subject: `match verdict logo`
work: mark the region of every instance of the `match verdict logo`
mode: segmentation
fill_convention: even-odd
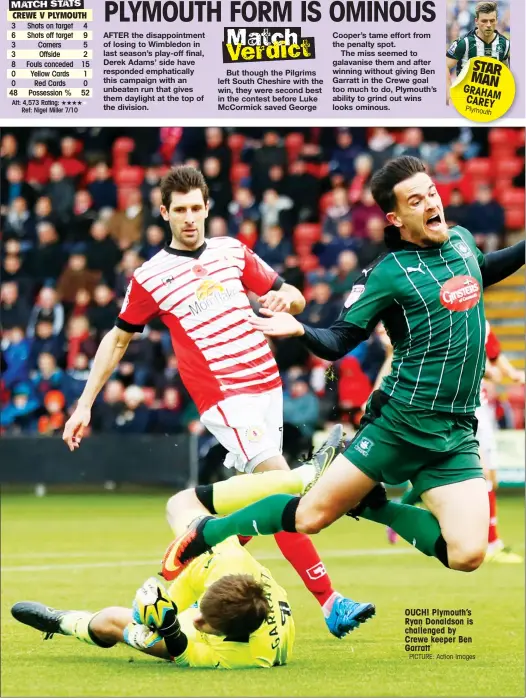
[[[224,29],[224,39],[222,46],[224,63],[250,63],[268,61],[315,59],[315,42],[314,37],[302,37],[300,28],[295,27],[277,28],[249,28],[251,29],[231,27]]]

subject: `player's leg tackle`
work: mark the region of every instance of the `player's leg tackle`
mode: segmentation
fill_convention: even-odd
[[[331,431],[327,439],[308,462],[294,470],[275,470],[249,475],[244,475],[210,486],[200,487],[177,494],[168,503],[168,520],[177,536],[183,531],[177,520],[181,511],[190,508],[196,509],[197,500],[211,512],[222,516],[227,515],[272,493],[301,494],[310,490],[326,471],[341,447],[343,432],[341,425],[336,425]],[[308,588],[320,603],[329,631],[337,637],[341,637],[375,614],[373,603],[361,604],[334,591],[324,567],[309,537],[295,532],[279,531],[276,538],[282,552],[300,575]],[[177,573],[172,568],[173,556],[178,548],[178,541],[174,541],[165,554],[164,567],[169,566],[169,574]],[[245,536],[250,537],[255,533],[253,527]]]

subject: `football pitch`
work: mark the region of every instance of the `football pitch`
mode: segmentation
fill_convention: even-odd
[[[318,607],[287,562],[283,560],[272,538],[253,540],[249,548],[287,590],[297,626],[294,657],[286,667],[232,671],[178,669],[168,663],[148,657],[122,645],[106,651],[60,635],[44,643],[39,633],[18,623],[10,615],[10,605],[19,600],[38,600],[58,608],[96,610],[109,605],[131,605],[136,588],[156,571],[171,534],[164,519],[164,507],[168,494],[54,494],[43,498],[5,493],[2,499],[2,616],[2,696],[508,696],[524,696],[524,566],[487,564],[472,574],[453,572],[418,553],[403,541],[390,547],[382,526],[346,518],[314,538],[337,590],[356,599],[376,603],[377,616],[342,641],[330,636]],[[428,619],[445,615],[432,612],[465,609],[464,622],[452,628],[472,642],[429,645],[433,659],[418,659],[406,649],[406,609],[429,609]],[[500,533],[516,552],[524,553],[524,500],[519,497],[500,497]],[[447,639],[452,626],[444,626]]]

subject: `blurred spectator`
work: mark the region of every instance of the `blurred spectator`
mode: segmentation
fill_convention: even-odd
[[[70,318],[76,316],[86,315],[89,306],[92,298],[90,293],[86,289],[82,288],[77,291],[75,297],[75,301],[73,307],[70,312]]]
[[[73,209],[73,213],[75,224],[74,228],[68,236],[71,242],[81,242],[84,250],[87,241],[89,241],[89,233],[92,225],[97,219],[97,213],[92,206],[92,201],[90,193],[86,190],[79,190],[75,193]],[[72,249],[72,245],[68,246]]]
[[[116,297],[120,299],[124,298],[128,286],[133,276],[134,271],[144,262],[136,250],[130,249],[125,252],[117,269],[115,280],[115,287]]]
[[[43,222],[49,222],[55,227],[60,224],[58,218],[53,211],[51,199],[47,196],[40,196],[35,203],[34,212],[34,220],[35,226]]]
[[[68,407],[75,403],[82,393],[86,384],[90,372],[88,355],[80,352],[75,355],[73,366],[66,369],[63,381],[63,391],[66,398],[66,403]]]
[[[369,379],[363,371],[358,360],[355,356],[347,355],[339,364],[339,375],[338,390],[339,406],[342,411],[351,412],[351,421],[356,427],[361,414],[361,406],[366,402],[372,391],[372,385]]]
[[[58,222],[62,225],[68,225],[72,217],[73,209],[75,198],[75,186],[73,181],[65,176],[65,172],[63,167],[58,161],[51,165],[49,182],[45,188],[45,195],[50,199],[52,208]]]
[[[449,205],[445,207],[444,212],[446,221],[450,226],[459,225],[466,228],[469,224],[469,206],[464,201],[464,197],[460,189],[453,189],[451,193]]]
[[[108,432],[112,430],[118,415],[120,414],[124,406],[123,397],[124,399],[124,386],[120,381],[112,379],[107,382],[99,399],[94,403],[92,418],[92,423],[94,431]]]
[[[50,284],[54,284],[61,273],[66,261],[66,256],[60,243],[56,228],[50,222],[43,222],[38,224],[37,229],[37,234],[38,242],[34,250],[30,251],[29,262],[32,273],[35,278],[42,283]]]
[[[335,275],[330,282],[331,289],[333,294],[341,299],[345,295],[349,292],[360,274],[360,270],[358,267],[358,258],[355,252],[350,250],[346,250],[341,252],[338,258],[338,262]]]
[[[0,305],[2,326],[4,330],[10,329],[16,326],[25,328],[30,314],[30,309],[29,305],[25,299],[20,297],[18,283],[15,281],[5,281],[0,288]]]
[[[286,166],[287,160],[286,150],[280,141],[279,134],[275,131],[271,130],[264,133],[261,147],[254,150],[253,159],[251,170],[252,178],[252,188],[258,199],[260,199],[264,191],[263,183],[266,179],[270,168],[274,165]]]
[[[426,160],[431,158],[435,147],[428,143],[425,143],[422,129],[418,127],[411,127],[404,130],[401,142],[394,146],[393,153],[393,157],[399,157],[403,155],[411,156]]]
[[[284,267],[281,273],[281,275],[285,282],[294,286],[302,292],[304,291],[305,277],[304,273],[299,265],[300,261],[298,255],[293,252],[286,257],[284,261]]]
[[[218,159],[222,164],[223,175],[228,178],[230,173],[232,158],[230,149],[225,142],[223,129],[216,127],[207,127],[204,133],[206,146],[204,156],[204,158],[212,157]]]
[[[63,330],[65,318],[64,308],[62,304],[58,299],[57,293],[55,289],[50,287],[43,287],[40,291],[37,300],[32,309],[27,325],[27,336],[31,338],[35,332],[35,327],[38,321],[43,320],[48,320],[52,323],[53,331],[53,335],[59,335]]]
[[[140,242],[143,225],[143,205],[140,189],[131,189],[128,194],[128,199],[126,207],[123,211],[116,211],[111,217],[108,222],[108,226],[110,233],[113,237],[121,250],[125,250],[137,243]]]
[[[383,217],[371,217],[367,223],[367,237],[361,241],[357,251],[360,267],[367,267],[375,259],[380,255],[387,251],[385,245],[384,238],[385,222]]]
[[[308,172],[306,163],[303,159],[299,159],[289,165],[289,174],[287,188],[287,193],[294,202],[295,212],[295,223],[308,222],[313,222],[317,220],[317,204],[320,193],[320,182],[318,178]]]
[[[37,322],[34,336],[32,340],[30,356],[30,369],[37,369],[38,356],[43,353],[48,353],[56,357],[57,361],[61,362],[63,358],[63,343],[60,337],[53,334],[53,323],[49,320],[44,319]]]
[[[87,266],[89,270],[101,272],[103,278],[108,284],[113,285],[115,281],[115,268],[123,256],[115,241],[110,235],[107,225],[101,221],[95,221],[90,228],[90,238],[87,243],[86,248],[86,256]]]
[[[48,352],[41,352],[37,358],[37,369],[31,375],[31,382],[33,386],[35,395],[42,401],[46,393],[51,390],[62,390],[64,379],[64,372],[58,366],[54,355]]]
[[[263,194],[263,198],[259,207],[261,218],[261,228],[262,234],[268,227],[275,226],[280,226],[288,237],[292,232],[292,217],[291,215],[294,204],[291,198],[287,196],[281,196],[273,189],[268,189]]]
[[[31,156],[28,163],[26,171],[26,180],[35,190],[40,190],[48,183],[50,176],[50,171],[53,164],[53,159],[49,153],[46,143],[42,142],[36,142],[33,146]]]
[[[87,188],[91,196],[93,204],[93,208],[98,211],[102,208],[109,207],[113,209],[117,209],[117,186],[111,177],[111,173],[106,163],[101,161],[94,167],[94,179],[89,183]]]
[[[356,157],[354,164],[356,173],[351,182],[349,190],[349,200],[353,205],[360,200],[363,191],[370,179],[372,172],[373,161],[371,156],[367,153],[362,153]]]
[[[154,422],[151,430],[155,432],[167,435],[177,433],[182,429],[181,419],[182,413],[182,404],[181,397],[177,389],[173,387],[167,387],[164,391],[159,407],[154,414]]]
[[[225,218],[228,216],[228,207],[232,197],[232,191],[230,182],[228,178],[228,173],[224,172],[222,162],[216,157],[207,157],[203,163],[203,173],[206,179],[208,185],[210,196],[210,210],[213,215]]]
[[[260,215],[259,208],[256,203],[255,198],[251,190],[247,187],[240,186],[234,193],[232,201],[228,204],[228,231],[231,236],[237,236],[244,221],[249,220],[256,222],[259,221]]]
[[[79,152],[79,144],[74,138],[67,136],[60,141],[60,149],[61,153],[57,161],[62,165],[66,177],[70,178],[74,181],[78,181],[85,172],[87,168],[86,163],[78,157],[77,153]]]
[[[24,252],[32,248],[36,241],[36,233],[35,222],[28,208],[28,202],[22,196],[14,198],[8,208],[5,223],[5,239],[14,238],[20,242],[22,251]]]
[[[351,181],[355,174],[355,158],[363,152],[363,148],[359,145],[353,143],[353,135],[351,130],[345,127],[337,128],[336,141],[336,147],[331,154],[330,158],[329,167],[331,171],[336,171],[342,174],[347,181]]]
[[[2,373],[2,379],[6,387],[8,388],[17,383],[28,380],[29,374],[29,369],[31,341],[25,337],[22,326],[15,326],[9,330],[4,327],[3,332],[3,337],[1,346],[3,359],[5,360],[6,368]]]
[[[503,207],[493,198],[491,188],[487,185],[481,185],[476,189],[475,200],[469,205],[468,212],[468,227],[470,231],[474,236],[477,245],[486,252],[490,252],[498,249],[501,237],[504,231],[504,224],[505,220]]]
[[[0,193],[1,199],[0,199],[2,207],[5,207],[12,203],[13,200],[18,197],[24,198],[31,207],[36,197],[34,189],[24,180],[24,170],[22,165],[15,161],[8,166],[5,175],[6,181]]]
[[[165,388],[172,387],[176,389],[181,396],[186,395],[186,390],[182,382],[179,371],[177,358],[173,353],[168,355],[164,369],[156,378],[156,382],[155,386],[158,391],[164,391]]]
[[[454,182],[458,182],[462,177],[462,168],[458,156],[452,151],[445,153],[441,160],[436,163],[434,178],[436,182],[449,184]]]
[[[161,177],[158,168],[154,166],[146,167],[144,174],[144,178],[141,184],[140,188],[142,197],[145,201],[150,199],[151,193],[154,189],[158,189]]]
[[[370,218],[376,217],[383,217],[383,212],[374,200],[370,187],[366,186],[363,190],[359,201],[352,207],[351,212],[353,227],[353,236],[356,238],[367,238],[367,225]]]
[[[281,273],[284,267],[285,258],[292,254],[293,250],[289,240],[284,239],[283,230],[277,225],[267,227],[263,232],[262,235],[255,245],[254,251],[259,256],[277,272]]]
[[[140,249],[140,256],[146,260],[149,260],[164,248],[165,242],[165,234],[163,229],[157,225],[150,225],[146,230],[145,235],[146,239]]]
[[[144,404],[144,392],[138,385],[129,385],[124,392],[124,403],[121,409],[116,416],[111,430],[121,433],[129,433],[138,434],[147,432],[150,420],[150,413],[148,409]]]
[[[66,416],[64,410],[66,402],[64,394],[59,390],[50,390],[44,397],[44,403],[45,413],[39,417],[37,425],[38,434],[49,436],[61,434],[63,430],[66,420]]]
[[[166,232],[167,225],[160,213],[160,207],[162,203],[161,192],[160,187],[153,187],[151,190],[147,198],[148,202],[143,211],[143,230],[145,230],[151,225],[158,225]]]
[[[18,143],[16,137],[10,133],[6,133],[1,137],[0,148],[0,189],[4,190],[7,186],[7,178],[6,176],[8,167],[17,161],[18,157]]]
[[[393,157],[393,150],[396,142],[393,136],[386,127],[376,127],[372,129],[373,133],[368,140],[368,147],[371,152],[373,160],[373,170],[380,169],[387,161]]]
[[[68,260],[67,265],[57,281],[57,291],[60,298],[63,302],[72,306],[75,302],[76,293],[81,289],[85,289],[92,295],[96,285],[100,282],[102,272],[94,270],[88,270],[87,265],[86,254],[72,253]]]
[[[241,224],[238,232],[236,238],[241,242],[246,245],[249,249],[253,249],[258,239],[258,235],[256,223],[250,219],[245,219]]]
[[[343,187],[338,187],[332,191],[332,203],[327,209],[325,217],[322,225],[323,233],[333,236],[337,235],[337,227],[339,222],[343,220],[351,220],[351,209],[347,190]]]
[[[31,298],[33,295],[34,281],[30,275],[19,254],[13,254],[8,252],[6,244],[5,249],[5,255],[2,260],[1,278],[3,282],[13,281],[17,283],[20,297],[27,299]],[[9,241],[14,243],[20,247],[18,241]]]
[[[99,341],[105,333],[113,327],[119,312],[119,308],[114,299],[114,291],[105,284],[100,284],[95,287],[93,294],[93,300],[87,311],[87,316],[90,326],[96,331]]]
[[[223,237],[228,235],[228,230],[226,221],[223,217],[215,216],[209,219],[207,232],[209,238]]]
[[[302,451],[308,453],[312,445],[312,439],[319,417],[319,401],[315,394],[310,390],[308,383],[304,380],[298,379],[293,382],[283,396],[283,449],[289,459],[297,459]]]
[[[313,285],[311,295],[311,299],[308,301],[304,310],[298,317],[300,321],[315,327],[325,328],[330,326],[337,318],[340,312],[341,306],[340,301],[331,298],[331,289],[329,284],[323,281],[321,281]]]
[[[67,346],[66,368],[71,369],[76,363],[77,355],[83,353],[90,359],[94,357],[98,344],[96,340],[92,335],[87,317],[82,315],[72,316],[68,321],[66,330]]]
[[[341,219],[337,224],[336,234],[333,238],[328,234],[324,234],[321,242],[315,244],[313,248],[314,253],[319,256],[320,265],[326,269],[331,269],[336,266],[339,257],[342,252],[347,250],[356,251],[358,243],[354,237],[353,230],[353,225],[351,221],[346,219]]]
[[[32,433],[36,431],[37,423],[37,412],[39,408],[39,403],[36,397],[32,395],[31,387],[27,382],[17,384],[13,389],[12,398],[12,402],[2,409],[0,413],[0,425],[8,433]]]

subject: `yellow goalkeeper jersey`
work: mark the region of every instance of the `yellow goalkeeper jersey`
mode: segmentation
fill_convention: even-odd
[[[295,634],[294,623],[285,590],[276,583],[268,569],[264,567],[241,545],[235,536],[214,547],[211,553],[205,553],[190,564],[169,588],[170,596],[177,605],[182,629],[188,638],[188,645],[184,653],[173,660],[179,666],[222,668],[229,669],[255,667],[268,668],[286,663],[291,657]],[[209,586],[222,577],[231,574],[249,574],[264,586],[271,609],[266,621],[253,633],[244,638],[231,638],[203,633],[194,628],[193,621],[200,610],[190,607],[203,596]]]

